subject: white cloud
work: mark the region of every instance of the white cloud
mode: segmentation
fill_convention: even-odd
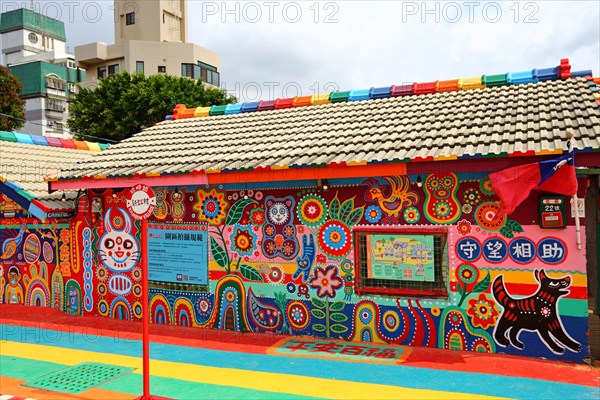
[[[277,5],[272,9],[273,22],[269,22],[269,0],[248,2],[189,0],[188,7],[190,18],[189,40],[220,53],[222,78],[229,90],[238,91],[246,86],[249,98],[257,94],[248,85],[254,82],[262,86],[261,98],[286,96],[282,91],[283,86],[297,83],[305,94],[330,91],[332,87],[324,87],[327,82],[335,82],[340,90],[357,89],[416,81],[431,81],[556,66],[561,58],[569,57],[574,70],[592,69],[596,76],[600,71],[600,1],[433,2],[381,1],[300,1],[274,0]],[[68,18],[67,1],[61,3],[70,47],[94,41],[113,42],[113,0],[79,2],[73,13],[74,17]],[[103,14],[94,22],[83,14],[84,7],[90,14],[98,4]],[[297,23],[290,22],[299,6],[302,14]],[[272,94],[264,84],[269,82],[279,83]],[[257,23],[250,23],[247,18],[256,19],[258,8],[263,15]],[[324,19],[329,15],[338,22],[325,24]],[[238,12],[224,14],[225,7],[232,11],[237,3]],[[204,11],[216,8],[216,15],[209,15]],[[3,0],[2,8],[11,1]]]

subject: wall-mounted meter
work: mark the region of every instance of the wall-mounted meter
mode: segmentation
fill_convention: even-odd
[[[548,229],[561,229],[566,227],[566,204],[567,204],[565,196],[540,196],[539,201],[539,224],[541,228]]]

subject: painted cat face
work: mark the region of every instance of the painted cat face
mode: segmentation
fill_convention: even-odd
[[[289,212],[288,208],[284,204],[280,202],[276,202],[269,207],[269,211],[268,215],[272,223],[279,225],[286,223],[289,219]]]
[[[104,220],[105,234],[100,238],[99,253],[100,259],[106,268],[115,272],[126,272],[132,269],[139,260],[140,252],[138,242],[131,232],[132,226],[132,222],[130,216],[119,206],[118,210],[122,217],[123,228],[119,230],[114,227],[111,221],[111,214],[112,208],[108,208]]]

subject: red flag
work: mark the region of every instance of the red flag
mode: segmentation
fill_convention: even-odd
[[[569,152],[557,158],[536,163],[521,165],[502,170],[489,175],[493,190],[501,201],[500,215],[504,213],[511,214],[529,195],[532,190],[537,189],[569,196],[576,194],[577,190],[577,181],[575,171],[573,152]]]

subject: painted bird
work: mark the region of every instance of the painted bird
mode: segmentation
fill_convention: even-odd
[[[27,228],[25,224],[22,224],[19,232],[16,237],[7,239],[3,244],[2,249],[2,255],[0,255],[0,259],[6,260],[12,258],[16,252],[23,239],[23,237]]]
[[[365,194],[366,201],[377,201],[381,209],[388,215],[388,220],[393,216],[396,220],[400,213],[404,208],[418,203],[419,198],[417,194],[410,190],[411,180],[406,176],[392,176],[390,177],[382,177],[390,184],[390,193],[387,195],[383,193],[384,188],[376,178],[370,178],[362,183],[369,185],[369,189]]]

